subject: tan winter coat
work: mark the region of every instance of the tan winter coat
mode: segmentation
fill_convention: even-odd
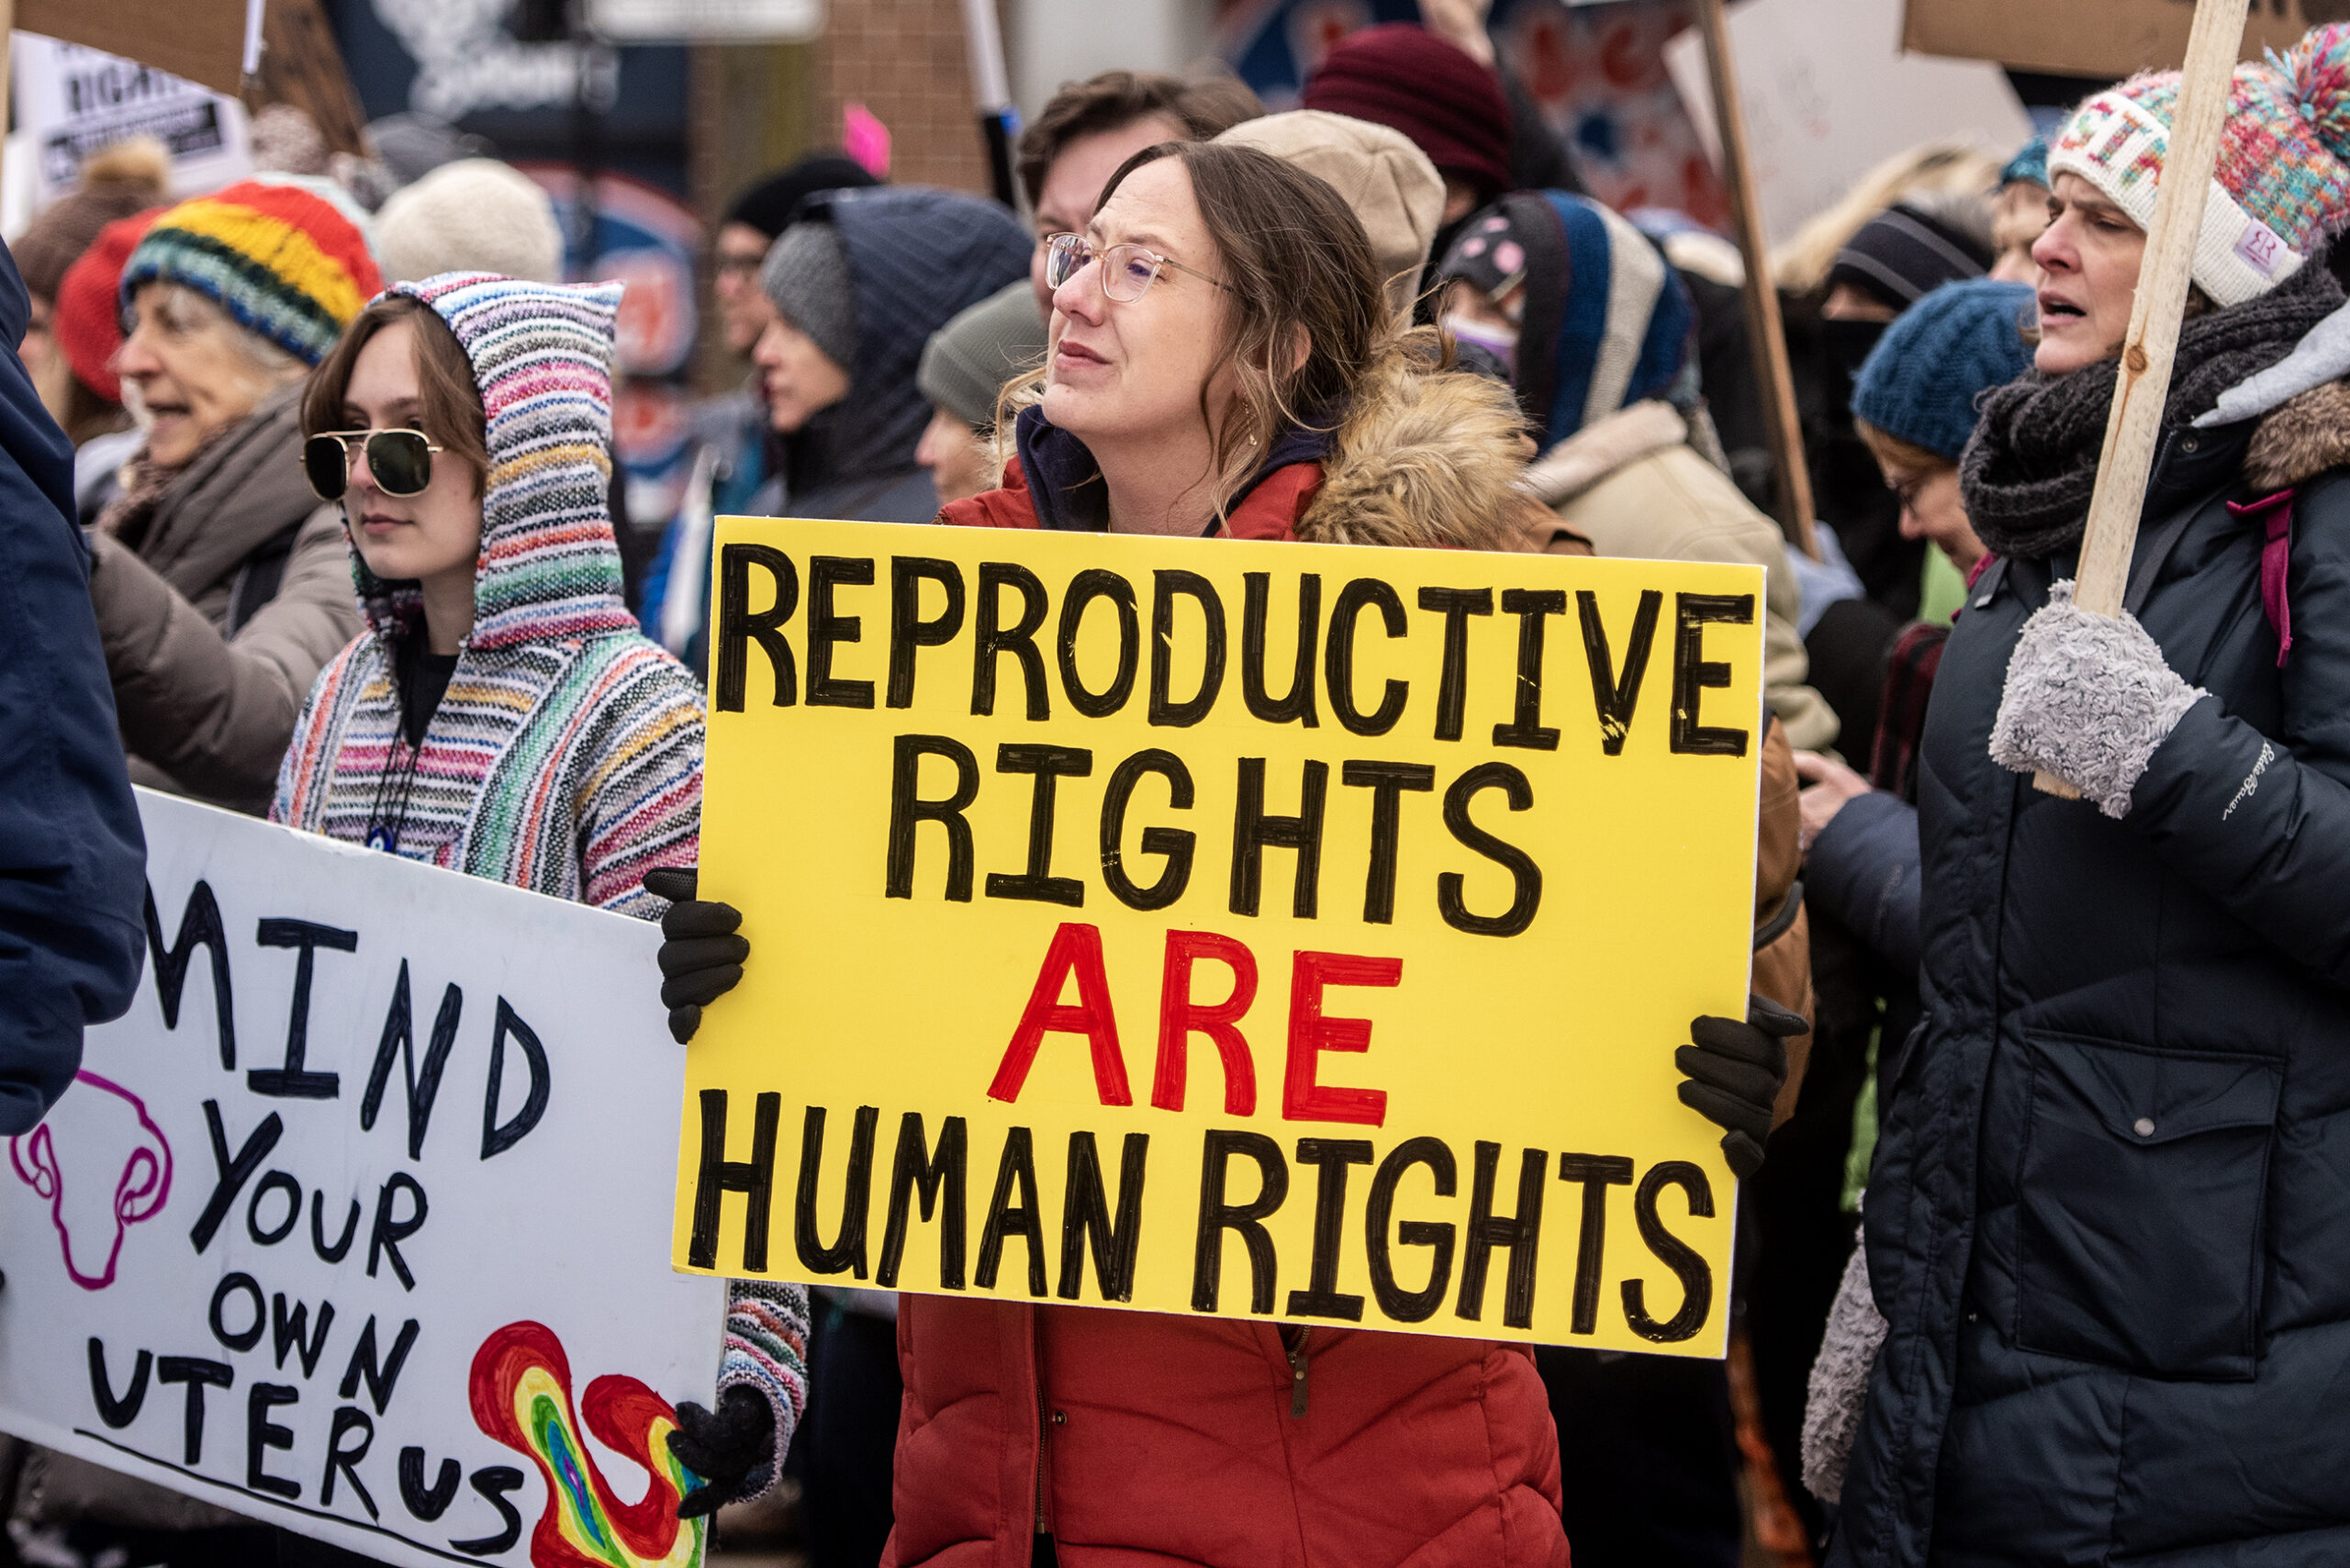
[[[1545,454],[1526,471],[1525,488],[1568,527],[1590,541],[1599,556],[1753,564],[1767,568],[1764,693],[1797,750],[1825,750],[1838,734],[1838,717],[1807,681],[1807,657],[1796,626],[1801,597],[1777,525],[1748,502],[1725,472],[1691,445],[1688,423],[1670,404],[1654,399],[1633,405],[1586,426]]]
[[[243,424],[203,453],[169,487],[137,540],[94,537],[92,594],[134,779],[257,814],[265,811],[297,716],[319,671],[359,630],[346,539],[337,508],[319,504],[299,469],[298,386],[274,393]],[[268,589],[274,557],[283,557],[274,593]]]

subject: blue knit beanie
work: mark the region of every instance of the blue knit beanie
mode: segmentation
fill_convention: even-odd
[[[1863,364],[1851,399],[1853,415],[1883,432],[1956,462],[1977,423],[1976,401],[1984,392],[2014,380],[2031,368],[2033,350],[2021,335],[2035,297],[2030,285],[1976,279],[1947,284],[1924,296],[1892,322]]]

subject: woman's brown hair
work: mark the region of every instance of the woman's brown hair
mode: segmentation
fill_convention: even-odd
[[[1225,343],[1200,390],[1200,410],[1210,432],[1214,511],[1221,519],[1231,497],[1285,431],[1303,425],[1336,424],[1356,387],[1387,342],[1391,321],[1378,263],[1360,221],[1331,185],[1283,160],[1251,147],[1205,142],[1167,142],[1139,151],[1112,174],[1101,195],[1104,206],[1134,170],[1165,158],[1182,163],[1218,257],[1194,263],[1224,282]],[[1207,388],[1228,365],[1237,383],[1237,394],[1223,418],[1209,406]],[[1040,370],[1006,388],[1004,405],[1030,399],[1046,374]],[[999,417],[999,431],[1010,431],[1011,420]]]
[[[412,323],[420,409],[420,425],[425,434],[470,466],[476,498],[484,492],[489,462],[486,432],[486,413],[469,359],[450,328],[431,308],[409,295],[392,293],[363,308],[328,355],[311,374],[301,400],[301,425],[305,436],[343,428],[345,399],[356,358],[371,337],[396,321]]]

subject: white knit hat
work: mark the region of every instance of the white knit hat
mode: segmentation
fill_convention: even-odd
[[[535,181],[509,164],[493,159],[469,158],[444,164],[393,194],[374,218],[375,248],[386,282],[418,281],[449,272],[490,273],[531,282],[551,284],[562,281],[564,243],[550,197]]]

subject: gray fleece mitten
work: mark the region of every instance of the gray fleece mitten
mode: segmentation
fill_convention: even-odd
[[[2011,657],[1988,749],[1994,761],[2016,772],[2047,771],[2073,785],[2111,819],[2126,816],[2133,788],[2157,749],[2189,707],[2208,693],[2188,684],[2167,666],[2159,647],[2133,617],[2107,618],[2081,610],[2073,603],[2074,583],[2068,579],[2052,585],[2049,603],[2027,620]]]
[[[1831,1309],[1821,1348],[1809,1376],[1801,1444],[1804,1487],[1823,1503],[1834,1505],[1839,1499],[1864,1407],[1871,1372],[1887,1331],[1886,1320],[1876,1310],[1870,1288],[1865,1245],[1854,1249]]]

